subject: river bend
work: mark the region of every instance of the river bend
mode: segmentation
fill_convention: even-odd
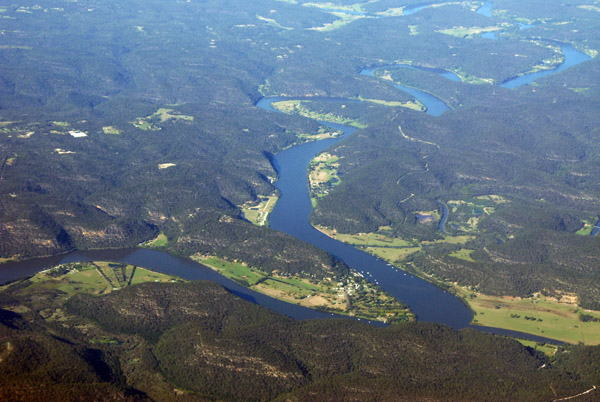
[[[392,295],[408,305],[417,315],[420,320],[446,324],[454,328],[468,327],[472,317],[471,311],[461,300],[440,288],[400,270],[380,259],[327,236],[312,227],[308,218],[312,209],[309,197],[307,171],[309,162],[319,153],[352,134],[356,128],[325,122],[321,123],[345,133],[341,137],[306,143],[283,151],[275,156],[274,165],[280,175],[276,185],[281,192],[281,197],[270,217],[270,226],[319,247],[341,260]],[[23,261],[0,264],[0,283],[19,279],[59,264],[79,261],[106,260],[138,265],[191,280],[203,279],[217,282],[244,299],[266,307],[274,311],[296,319],[327,318],[335,315],[280,301],[243,287],[199,263],[165,253],[146,249],[112,249],[92,251],[79,251],[60,256],[37,258]],[[558,72],[589,59],[589,57],[567,45],[562,45],[565,62],[556,69],[515,78],[501,85],[510,88],[530,83],[541,76]],[[425,105],[429,114],[437,117],[450,108],[432,94],[396,84],[396,87],[409,93]],[[472,326],[478,330],[539,341],[557,342],[547,338],[502,329]],[[282,98],[263,98],[256,105],[273,113],[271,103]],[[379,66],[362,69],[361,75],[371,75]],[[437,71],[450,80],[457,80],[450,72]],[[592,233],[596,234],[600,228],[600,220]],[[336,99],[332,101],[353,102],[357,101]],[[446,219],[448,210],[443,208]],[[383,325],[378,322],[371,322],[376,325]],[[415,68],[407,66],[398,67]]]

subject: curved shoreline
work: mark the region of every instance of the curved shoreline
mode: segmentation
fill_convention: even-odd
[[[507,329],[473,325],[473,311],[463,299],[424,279],[408,273],[377,257],[360,250],[351,245],[335,240],[311,225],[308,216],[313,207],[310,203],[306,170],[310,161],[316,154],[346,138],[356,131],[355,127],[342,126],[338,124],[319,122],[337,129],[344,129],[345,134],[341,137],[302,144],[285,150],[274,156],[279,177],[276,184],[281,194],[281,198],[270,216],[270,227],[284,232],[318,247],[344,262],[367,279],[404,303],[415,313],[419,321],[440,323],[457,329],[470,328],[500,335],[533,341],[560,344],[565,342],[558,340]],[[276,98],[262,98],[261,105],[265,105]]]
[[[281,314],[298,320],[331,318],[360,319],[352,317],[309,308],[279,300],[245,287],[207,267],[202,264],[187,258],[176,256],[165,252],[141,248],[129,248],[125,249],[111,249],[83,251],[79,250],[57,256],[36,258],[14,262],[7,262],[0,265],[0,285],[29,277],[43,270],[62,264],[75,262],[94,261],[111,261],[140,266],[155,271],[180,277],[189,280],[205,280],[215,282],[223,286],[237,296]],[[383,322],[364,319],[359,320],[376,326],[385,326]]]
[[[378,285],[390,294],[409,306],[412,312],[422,321],[442,323],[457,329],[467,327],[473,318],[471,311],[462,300],[431,283],[392,266],[385,261],[327,236],[312,226],[309,221],[309,216],[312,210],[308,188],[308,179],[306,172],[310,162],[317,154],[347,138],[355,132],[357,128],[321,121],[319,123],[344,132],[343,136],[299,145],[285,150],[275,155],[278,178],[275,184],[280,191],[281,197],[269,217],[269,227],[279,230],[322,249],[345,263],[374,284]],[[258,106],[270,111],[275,109],[264,107],[279,98],[262,98]]]
[[[340,250],[362,263],[358,265],[368,267],[365,278],[369,277],[390,293],[413,308],[417,302],[421,302],[426,299],[424,304],[434,308],[418,314],[420,320],[442,323],[457,328],[471,328],[503,335],[509,335],[526,339],[557,343],[561,341],[504,329],[471,325],[472,314],[469,308],[461,299],[430,283],[398,269],[391,269],[387,262],[326,236],[310,225],[306,214],[306,221],[297,225],[288,226],[289,232],[279,226],[280,230],[323,249],[341,260],[345,261]],[[327,318],[335,317],[350,318],[284,302],[246,288],[202,265],[193,261],[162,252],[145,249],[108,249],[110,250],[75,251],[55,256],[37,258],[0,264],[0,283],[19,279],[38,272],[43,269],[63,263],[96,259],[110,260],[138,265],[191,280],[202,279],[216,282],[224,286],[233,293],[249,301],[262,305],[276,312],[298,319]],[[318,152],[346,138],[354,132],[354,128],[332,123],[320,122],[330,127],[344,131],[344,136],[298,145],[273,156],[273,164],[279,174],[287,168],[281,158],[285,152],[303,152],[308,149]],[[270,106],[274,100],[290,100],[295,99],[361,102],[357,99],[304,97],[261,98],[255,105],[271,112],[279,112]],[[442,103],[446,109],[440,111],[428,106],[427,113],[436,117],[449,109],[445,103],[433,95],[423,91],[394,84],[398,88],[410,93],[425,104],[419,97],[423,94],[431,97]],[[556,73],[588,59],[588,55],[587,59],[578,61],[574,64],[563,63],[556,68],[544,71],[545,75]],[[313,231],[319,233],[312,241],[307,240],[306,234],[296,235],[306,229],[305,224]],[[387,66],[375,66],[361,70],[361,75],[372,75],[374,70]],[[440,230],[444,233],[443,224],[447,218],[447,208],[441,203],[444,214],[440,223]],[[429,300],[426,292],[433,292],[436,296]],[[306,164],[302,175],[294,178],[303,177],[306,183]],[[361,320],[374,325],[383,325],[379,322]],[[469,320],[465,322],[465,308],[468,312]],[[292,210],[291,215],[295,214],[298,210]],[[314,154],[309,154],[309,162]],[[309,191],[304,191],[307,198]]]
[[[516,75],[494,85],[500,87],[511,89],[515,89],[521,86],[530,84],[540,78],[558,73],[568,69],[585,61],[592,60],[591,56],[576,49],[570,44],[548,40],[546,41],[556,43],[560,46],[562,53],[565,57],[561,63],[551,68],[542,70],[525,73],[521,75]],[[403,63],[397,64],[390,64],[365,67],[360,71],[360,75],[373,76],[376,70],[384,68],[406,68],[434,72],[451,81],[462,82],[462,80],[453,72],[439,68],[432,68],[420,66],[414,66]],[[393,83],[394,86],[417,97],[411,90],[417,91],[430,96],[440,101],[449,109],[448,105],[435,95],[420,89],[408,87],[398,84]],[[468,84],[472,86],[478,84]]]
[[[449,212],[447,207],[445,204],[438,200],[437,203],[441,206],[442,210],[442,216],[438,225],[438,229],[441,233],[446,234],[448,233],[445,230],[445,224],[448,218]]]
[[[336,124],[320,121],[321,124],[344,131],[344,136],[333,139],[319,141],[320,147],[310,144],[299,145],[275,155],[275,166],[279,176],[276,184],[282,196],[269,218],[271,227],[285,232],[297,238],[312,244],[328,252],[363,274],[366,272],[356,267],[353,261],[354,257],[346,250],[340,253],[338,244],[360,251],[349,245],[340,242],[325,235],[308,223],[308,217],[313,208],[310,202],[308,212],[298,203],[292,207],[284,204],[286,192],[292,189],[296,190],[290,192],[295,199],[308,198],[308,191],[301,192],[289,182],[282,185],[282,179],[288,174],[286,165],[288,156],[292,151],[305,146],[310,157],[301,163],[294,161],[294,165],[302,165],[306,169],[310,161],[316,154],[351,135],[356,129]],[[561,343],[557,340],[500,328],[484,327],[471,324],[473,316],[470,307],[459,297],[452,295],[455,299],[460,301],[462,308],[466,308],[470,317],[469,322],[464,324],[464,317],[456,321],[451,320],[452,314],[460,315],[455,311],[447,312],[447,316],[441,317],[431,313],[430,309],[425,308],[425,314],[421,310],[424,306],[417,303],[413,296],[389,284],[383,272],[371,268],[373,272],[367,271],[369,281],[373,281],[389,293],[408,305],[420,320],[442,323],[457,328],[469,327],[499,334],[546,342]],[[440,108],[434,107],[427,107],[427,113],[433,116],[439,116],[450,108],[438,98],[426,92],[393,84],[397,88],[409,93],[427,106],[427,102],[422,97],[431,97],[444,106]],[[256,105],[268,111],[281,113],[271,107],[271,103],[281,98],[273,97],[264,97]],[[448,208],[439,200],[443,213],[437,229],[446,234],[444,226],[448,217]],[[567,64],[566,60],[559,67],[543,72],[547,75],[561,71],[585,60],[579,58],[575,63]],[[379,68],[389,67],[389,65],[364,68],[360,71],[361,75],[373,76],[373,72]],[[308,185],[305,172],[301,173],[296,171],[294,176],[297,183],[302,176],[302,184],[306,190]],[[291,222],[287,222],[288,218],[300,212],[300,216],[305,216],[305,220],[295,219]],[[349,99],[329,98],[309,98],[313,100],[326,100],[350,101]],[[378,258],[368,255],[375,261],[382,261]],[[408,275],[413,279],[418,279],[402,271],[404,276]],[[531,82],[540,76],[532,75]],[[449,294],[445,290],[436,287],[439,291]],[[418,278],[426,283],[431,284],[423,279]],[[406,69],[407,65],[399,65]],[[510,79],[507,83],[515,81]],[[396,280],[403,278],[397,276]]]
[[[433,94],[417,88],[409,87],[394,83],[390,83],[395,87],[411,95],[426,106],[426,113],[436,117],[451,109],[445,102]],[[387,68],[399,66],[399,68],[426,69],[414,66],[410,66],[406,64],[400,64],[396,65],[387,65],[366,67],[360,70],[359,75],[368,76],[376,78],[374,75],[375,71],[381,68]],[[439,74],[451,80],[455,79],[448,78],[445,74],[453,74],[449,72]],[[438,69],[431,69],[427,68],[427,70],[436,70]],[[438,70],[441,71],[447,71],[445,70]]]

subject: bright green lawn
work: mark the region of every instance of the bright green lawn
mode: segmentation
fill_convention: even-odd
[[[375,255],[385,260],[393,263],[397,263],[403,260],[410,255],[422,249],[419,247],[393,248],[379,247],[368,247],[366,250],[370,253]]]
[[[168,282],[179,281],[183,279],[137,267],[134,272],[134,266],[115,263],[97,261],[93,262],[67,264],[56,268],[38,273],[29,279],[32,284],[23,290],[26,293],[33,293],[42,288],[64,292],[64,300],[77,293],[100,294],[108,293],[116,289],[124,288],[130,284],[146,282]],[[125,275],[120,267],[124,265]],[[63,268],[68,267],[68,272]]]
[[[246,282],[250,287],[269,275],[265,272],[254,268],[251,268],[243,264],[223,260],[216,257],[209,257],[204,259],[200,259],[200,262],[214,269],[223,275],[231,279]]]
[[[476,312],[473,323],[479,325],[502,328],[538,335],[575,344],[580,342],[590,345],[600,344],[600,322],[581,322],[578,315],[583,312],[574,304],[560,303],[554,300],[541,297],[519,299],[521,298],[498,297],[479,294],[474,298],[467,297],[466,300],[471,308]],[[584,311],[584,313],[600,318],[600,312],[592,312]]]

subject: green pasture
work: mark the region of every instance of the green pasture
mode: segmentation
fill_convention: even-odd
[[[575,304],[560,303],[554,300],[542,297],[528,298],[520,298],[498,297],[478,294],[475,298],[465,298],[469,305],[476,313],[473,323],[479,325],[502,328],[546,337],[574,344],[581,343],[591,345],[600,344],[600,321],[595,321],[584,322],[580,320],[580,314],[586,314],[600,319],[600,312],[583,311]]]
[[[246,283],[250,286],[254,285],[269,275],[267,273],[258,269],[249,267],[247,265],[235,262],[231,262],[215,257],[208,257],[208,258],[199,259],[201,263],[215,270],[225,276],[233,280]]]

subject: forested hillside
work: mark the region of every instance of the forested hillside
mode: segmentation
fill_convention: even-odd
[[[104,296],[77,295],[62,306],[60,294],[47,293],[47,302],[39,302],[44,287],[34,286],[36,282],[16,282],[1,293],[4,308],[29,310],[19,314],[6,309],[0,310],[1,397],[12,400],[77,400],[92,397],[96,400],[151,400],[172,401],[227,400],[338,400],[342,399],[381,400],[508,400],[546,401],[591,389],[597,379],[598,347],[561,347],[552,360],[512,340],[469,330],[458,332],[439,325],[416,323],[377,328],[349,320],[294,321],[235,297],[220,286],[206,282],[180,283],[147,283],[131,286]]]
[[[276,154],[304,142],[330,137],[333,130],[317,120],[351,124],[358,130],[325,151],[310,165],[311,223],[328,235],[351,243],[398,267],[456,293],[476,312],[474,323],[550,336],[543,325],[554,325],[556,339],[593,344],[600,342],[600,241],[594,230],[599,218],[600,118],[600,7],[596,0],[515,0],[436,2],[417,0],[330,1],[282,0],[47,0],[15,0],[0,7],[0,263],[79,250],[148,247],[229,267],[238,283],[250,284],[248,273],[282,287],[295,281],[304,287],[295,300],[317,292],[316,285],[327,282],[333,304],[353,303],[348,296],[369,278],[320,249],[268,227],[266,214],[252,223],[243,212],[278,200]],[[599,347],[561,346],[550,357],[507,338],[413,321],[380,329],[349,320],[294,321],[237,298],[220,286],[208,283],[148,283],[93,292],[66,277],[60,286],[41,286],[33,279],[15,282],[0,291],[0,399],[17,400],[408,400],[497,400],[548,401],[578,395],[578,400],[597,400]],[[378,281],[362,286],[372,308],[382,304]],[[432,96],[448,110],[434,114],[412,90]],[[283,98],[277,112],[263,109],[256,103],[268,96]],[[512,89],[512,79],[542,72],[549,74]]]

